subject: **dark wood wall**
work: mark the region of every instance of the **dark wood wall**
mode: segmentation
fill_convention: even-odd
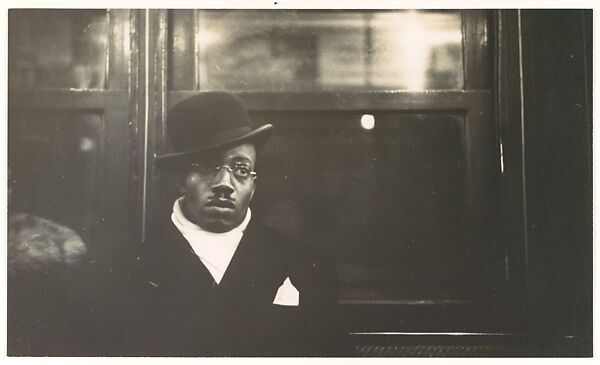
[[[592,278],[592,143],[591,97],[592,77],[591,71],[592,51],[591,11],[546,10],[542,11],[522,11],[523,50],[524,132],[526,212],[527,216],[528,296],[533,330],[539,333],[557,333],[579,337],[583,344],[591,344]]]

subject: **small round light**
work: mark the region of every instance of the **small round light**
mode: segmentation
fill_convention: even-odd
[[[93,150],[95,147],[95,141],[90,138],[86,137],[84,137],[80,139],[79,144],[79,149],[84,152],[88,152]]]
[[[373,115],[369,114],[363,114],[361,118],[361,124],[362,128],[369,130],[373,129],[375,125],[375,119]]]

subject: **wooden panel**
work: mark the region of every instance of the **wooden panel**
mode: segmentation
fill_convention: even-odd
[[[197,58],[196,40],[197,28],[197,15],[195,11],[187,10],[169,10],[169,30],[170,34],[169,39],[169,83],[168,88],[171,90],[196,90],[198,77]]]
[[[144,103],[146,107],[142,129],[144,153],[140,155],[143,170],[142,197],[142,223],[142,239],[144,241],[148,226],[152,224],[153,218],[150,214],[159,199],[157,187],[158,175],[154,167],[154,156],[164,153],[167,144],[165,119],[167,94],[166,87],[167,61],[167,10],[147,10],[142,12],[141,28],[145,34],[143,38],[147,41],[142,48],[145,56],[143,70],[145,88]]]
[[[585,71],[585,37],[591,37],[585,30],[584,14],[592,10],[566,10],[521,11],[521,22],[523,53],[524,132],[528,229],[528,245],[530,288],[529,297],[532,308],[530,318],[533,327],[541,333],[578,334],[587,336],[591,346],[592,320],[592,151],[590,131],[591,122],[585,109],[590,80]]]
[[[108,62],[107,89],[127,89],[129,78],[129,59],[131,51],[130,44],[129,10],[113,9],[108,11],[109,21],[109,33]]]
[[[381,93],[373,92],[293,93],[260,92],[250,93],[237,93],[245,102],[249,110],[256,111],[343,110],[385,110],[402,111],[435,110],[439,111],[448,110],[465,110],[472,106],[491,101],[491,92],[487,91],[430,91],[426,92],[387,92]],[[168,106],[172,106],[181,101],[198,93],[196,92],[182,91],[180,92],[169,92]]]
[[[112,143],[116,143],[116,149],[108,154],[107,158],[111,159],[111,164],[128,165],[129,181],[128,186],[112,184],[116,192],[108,192],[112,196],[120,195],[127,200],[128,234],[135,246],[144,239],[144,235],[156,195],[154,189],[154,182],[157,176],[153,168],[153,158],[156,153],[163,150],[165,141],[164,106],[164,98],[166,94],[167,52],[166,36],[167,32],[167,12],[160,10],[130,10],[128,16],[131,47],[129,82],[131,86],[130,97],[121,101],[128,103],[129,114],[116,110],[115,117],[120,119],[129,118],[129,129],[121,135],[113,134]],[[130,143],[128,151],[120,145],[125,142],[127,135]],[[119,176],[123,171],[112,171]],[[116,216],[120,217],[125,212],[120,212]],[[129,154],[130,158],[125,158],[124,154]],[[115,251],[122,249],[115,246]],[[135,250],[136,246],[127,248]],[[116,127],[113,132],[117,132]]]
[[[130,39],[132,52],[130,58],[130,65],[129,82],[131,89],[129,104],[129,121],[130,127],[129,132],[131,144],[130,149],[131,158],[130,161],[130,170],[131,182],[128,193],[128,210],[130,218],[130,235],[133,239],[133,242],[141,241],[142,230],[143,194],[143,185],[145,176],[144,163],[144,132],[145,92],[144,73],[145,71],[143,53],[145,49],[144,33],[142,27],[143,19],[141,10],[132,10],[129,17],[130,25]]]
[[[71,90],[51,89],[45,90],[31,89],[29,90],[11,90],[9,97],[9,107],[14,108],[38,108],[61,109],[103,109],[109,106],[119,108],[127,108],[129,104],[127,91],[115,90]]]
[[[497,148],[495,129],[491,112],[491,101],[471,104],[467,112],[466,119],[465,140],[467,163],[467,186],[468,196],[467,211],[468,217],[465,231],[473,249],[469,254],[475,258],[476,266],[473,271],[485,285],[479,287],[478,293],[473,293],[480,302],[496,297],[504,282],[503,273],[504,253],[495,235],[496,212],[495,208],[497,189],[497,182],[500,175],[499,166],[499,156]]]
[[[490,35],[488,21],[489,11],[483,10],[463,10],[464,57],[464,65],[465,89],[470,90],[487,89],[491,89],[492,81],[490,49]]]
[[[502,177],[499,182],[498,212],[502,223],[498,230],[500,240],[504,242],[505,250],[505,275],[507,284],[506,291],[509,298],[524,298],[528,287],[527,262],[527,247],[525,205],[523,150],[522,140],[523,138],[521,110],[520,60],[518,15],[516,11],[502,10],[497,13],[497,37],[498,41],[496,49],[498,56],[497,62],[496,97],[496,115],[498,126],[498,139],[502,153],[500,163]]]
[[[103,182],[104,192],[101,196],[103,214],[102,226],[106,227],[104,240],[105,244],[105,252],[118,257],[119,248],[128,243],[128,233],[129,219],[126,208],[128,188],[130,177],[130,140],[128,130],[128,109],[107,108],[105,115],[106,124],[104,129],[106,149],[104,155],[104,170],[105,178]]]
[[[469,301],[416,301],[412,302],[383,304],[340,304],[340,317],[344,319],[344,327],[350,333],[413,332],[472,332],[521,333],[525,330],[524,326],[507,322],[499,322],[494,317],[497,313],[491,308],[479,302]]]

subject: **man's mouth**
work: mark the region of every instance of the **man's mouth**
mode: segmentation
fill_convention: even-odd
[[[214,200],[210,200],[207,206],[212,207],[235,209],[235,205],[231,200],[223,199],[212,199]]]

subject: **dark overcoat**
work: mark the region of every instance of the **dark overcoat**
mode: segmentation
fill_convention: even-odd
[[[169,220],[169,224],[148,244],[142,259],[141,296],[137,299],[139,319],[135,348],[138,355],[161,356],[320,356],[339,355],[342,333],[337,318],[338,277],[332,264],[321,251],[311,246],[286,240],[274,231],[256,222],[251,221],[220,283],[216,283],[210,273],[194,252],[188,242]],[[288,277],[300,293],[299,306],[286,306],[273,304],[278,289]]]

